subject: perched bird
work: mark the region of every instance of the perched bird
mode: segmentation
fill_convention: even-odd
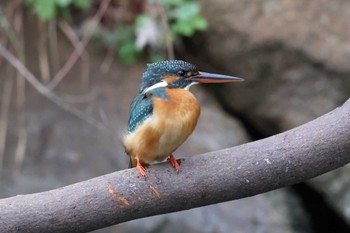
[[[243,79],[230,76],[200,72],[195,65],[179,60],[171,60],[153,63],[148,65],[146,72],[143,73],[139,94],[135,97],[131,105],[130,116],[128,123],[128,133],[124,138],[124,145],[127,153],[130,157],[130,163],[132,167],[137,167],[142,176],[146,177],[146,171],[144,166],[156,161],[161,161],[168,157],[168,160],[177,171],[179,170],[179,165],[172,153],[191,135],[197,123],[200,113],[200,107],[195,97],[189,90],[191,85],[199,83],[221,83],[243,81]]]

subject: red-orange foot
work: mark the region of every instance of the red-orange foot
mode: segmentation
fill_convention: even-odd
[[[139,159],[137,159],[137,163],[136,167],[137,167],[140,173],[143,177],[146,177],[146,171],[144,167],[141,163]]]
[[[168,159],[167,159],[170,163],[175,169],[177,171],[179,171],[180,166],[173,155],[171,153]]]

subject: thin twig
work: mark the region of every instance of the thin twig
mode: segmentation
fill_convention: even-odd
[[[19,172],[21,168],[25,158],[26,151],[27,145],[28,133],[25,127],[20,127],[19,130],[18,135],[18,139],[15,153],[14,166],[13,173]]]
[[[27,141],[27,132],[25,124],[26,114],[25,110],[23,111],[25,103],[26,97],[25,99],[26,85],[25,80],[20,72],[19,73],[17,69],[16,74],[16,108],[17,122],[21,127],[19,128],[17,145],[14,158],[15,158],[15,166],[16,168],[20,168],[24,160],[25,156],[25,152]]]
[[[81,73],[81,80],[82,88],[87,88],[89,86],[90,80],[90,59],[88,55],[88,53],[87,52],[85,56],[82,56]]]
[[[48,33],[47,32],[47,24],[44,22],[40,22],[39,20],[38,25],[39,31],[38,46],[39,66],[41,77],[42,82],[47,84],[50,80],[50,70],[48,53],[47,46]]]
[[[78,37],[72,28],[67,22],[63,20],[59,20],[58,23],[59,28],[60,28],[75,48],[76,50],[78,46],[79,46],[80,42]],[[82,81],[83,87],[87,87],[88,85],[90,75],[90,58],[88,53],[84,48],[84,50],[81,56],[82,60],[82,67],[81,71],[82,77]]]
[[[174,60],[175,57],[174,52],[174,48],[172,36],[170,30],[167,16],[166,16],[164,8],[162,4],[156,4],[161,20],[162,23],[165,30],[165,41],[167,49],[168,59],[169,60]]]
[[[8,122],[8,118],[10,110],[11,102],[13,79],[11,78],[7,78],[3,80],[5,84],[4,84],[2,96],[0,118],[0,177],[1,179],[3,164],[4,157],[6,142],[7,134]]]
[[[21,59],[24,57],[23,49],[22,45],[20,41],[13,30],[11,28],[8,20],[5,14],[0,7],[0,27],[3,28],[4,31],[6,36],[18,55],[19,55]]]
[[[115,54],[115,53],[114,49],[110,49],[112,48],[108,49],[106,54],[100,67],[100,69],[103,74],[107,73],[110,69],[111,65],[112,66]]]
[[[36,90],[58,106],[82,120],[101,130],[109,135],[114,133],[107,127],[101,123],[92,118],[88,116],[83,112],[75,108],[68,104],[63,101],[50,90],[41,83],[38,80],[17,58],[0,43],[0,54],[11,64],[20,72],[23,76]]]
[[[50,82],[46,87],[48,88],[46,89],[52,90],[61,82],[66,75],[71,69],[77,61],[78,59],[83,53],[87,45],[90,40],[93,33],[97,27],[101,19],[108,8],[109,4],[110,4],[111,0],[104,0],[101,5],[101,6],[93,18],[94,25],[92,26],[92,30],[88,31],[85,35],[81,42],[77,45],[74,51],[60,70]]]
[[[79,45],[81,42],[71,26],[65,21],[66,20],[61,19],[59,20],[58,21],[58,26],[59,28],[69,40],[71,43],[75,48],[77,50]],[[87,51],[83,51],[83,53],[85,52]]]
[[[15,159],[14,163],[16,168],[20,168],[23,162],[25,157],[25,153],[27,142],[27,132],[25,124],[26,114],[24,110],[26,99],[26,83],[19,71],[16,71],[16,107],[17,123],[21,126],[18,132],[18,138],[17,145],[14,157]],[[24,46],[23,21],[23,15],[22,11],[18,10],[14,16],[14,29],[18,37],[21,44],[21,49],[18,53],[19,58],[22,63],[25,64]],[[14,173],[18,170],[14,169]]]
[[[56,21],[57,19],[54,18],[48,22],[48,35],[49,33],[48,39],[50,59],[52,67],[52,72],[54,73],[58,72],[59,68],[60,60],[60,55],[58,45],[58,38],[57,34]]]

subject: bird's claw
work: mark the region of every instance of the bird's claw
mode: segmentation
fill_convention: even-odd
[[[139,159],[137,159],[137,163],[136,167],[137,167],[140,173],[143,177],[146,177],[146,172],[145,168],[141,163]]]
[[[168,159],[167,159],[170,163],[175,169],[178,173],[180,166],[179,164],[173,155],[171,154]]]

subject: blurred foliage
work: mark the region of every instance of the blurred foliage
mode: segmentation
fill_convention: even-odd
[[[151,61],[161,60],[173,53],[171,50],[174,44],[179,42],[181,36],[192,37],[197,30],[205,30],[207,26],[207,22],[200,12],[200,5],[196,2],[192,0],[132,0],[128,1],[114,0],[109,7],[106,16],[103,17],[97,29],[94,33],[94,39],[105,47],[116,52],[119,58],[126,63],[130,64],[134,63],[141,54],[146,54]],[[96,7],[103,1],[77,0],[23,0],[42,21],[48,21],[58,17],[67,16],[72,8],[76,10],[94,12]],[[90,19],[84,15],[85,19],[82,23],[84,29],[88,29]],[[75,18],[71,14],[69,18]]]
[[[176,35],[192,36],[196,30],[204,30],[207,26],[207,22],[200,13],[200,8],[198,3],[190,1],[180,0],[168,0],[169,4],[167,7],[168,18],[172,23],[170,24],[170,28],[173,34]]]
[[[24,0],[25,4],[26,4],[32,8],[37,15],[41,20],[46,21],[50,20],[58,16],[60,12],[66,11],[72,6],[74,6],[80,9],[84,10],[89,8],[91,4],[91,0]]]

